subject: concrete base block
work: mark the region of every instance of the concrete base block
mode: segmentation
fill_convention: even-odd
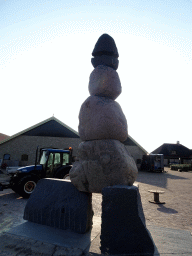
[[[92,209],[92,194],[78,191],[76,187],[68,180],[54,179],[43,179],[38,182],[36,187],[34,191],[29,198],[26,206],[24,212],[24,219],[29,221],[43,225],[50,226],[56,228],[65,230],[69,229],[75,232],[82,234],[86,232],[91,229],[92,225],[92,218],[93,214]]]
[[[91,230],[85,234],[78,234],[69,230],[63,230],[30,222],[28,221],[20,225],[1,235],[0,240],[0,255],[3,255],[3,253],[8,253],[4,255],[38,255],[55,256],[60,255],[79,256],[83,255],[88,254],[89,249],[91,242]]]
[[[155,246],[151,236],[145,225],[145,219],[143,211],[139,192],[137,186],[132,186],[116,185],[118,186],[107,187],[102,190],[103,197],[102,208],[102,214],[101,237],[101,251],[104,255],[106,253],[112,255],[122,254],[133,255],[154,255],[155,250]]]

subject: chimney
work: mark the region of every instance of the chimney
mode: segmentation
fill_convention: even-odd
[[[180,144],[180,141],[177,141],[177,144]]]

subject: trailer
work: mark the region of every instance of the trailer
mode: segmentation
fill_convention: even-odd
[[[160,172],[162,172],[164,171],[164,155],[162,154],[151,154],[147,155],[143,155],[143,157],[140,169],[142,171]]]

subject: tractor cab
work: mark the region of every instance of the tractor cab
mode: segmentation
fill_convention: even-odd
[[[72,163],[72,150],[70,147],[69,150],[55,149],[42,149],[41,151],[39,163],[41,165],[44,172],[44,176],[47,178],[51,178],[55,177],[56,173],[56,169],[57,171],[59,167],[62,167],[73,164]]]

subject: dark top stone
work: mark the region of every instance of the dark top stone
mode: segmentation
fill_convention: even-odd
[[[98,56],[105,55],[112,56],[118,58],[119,56],[117,48],[115,42],[113,38],[107,34],[102,34],[104,35],[100,36],[98,40],[92,53],[92,56]]]
[[[119,62],[120,61],[116,58],[111,56],[105,55],[101,55],[103,56],[95,56],[95,57],[91,59],[91,62],[94,68],[95,68],[99,65],[103,65],[113,68],[115,70],[117,70]]]

